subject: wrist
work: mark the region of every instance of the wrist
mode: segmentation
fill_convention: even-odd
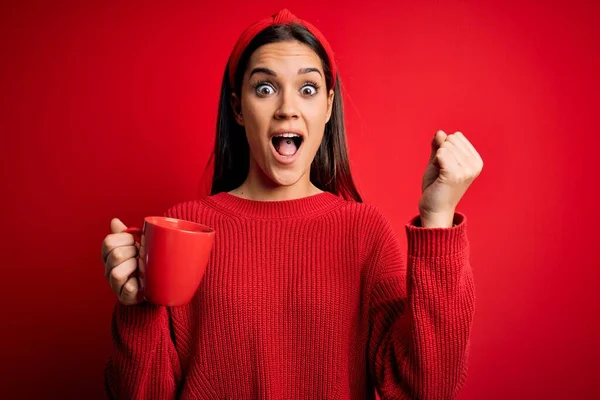
[[[434,213],[422,211],[420,211],[420,226],[424,228],[451,228],[455,224],[453,224],[455,212]]]

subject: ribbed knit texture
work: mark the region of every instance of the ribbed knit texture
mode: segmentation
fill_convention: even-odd
[[[452,399],[463,385],[466,376],[470,329],[474,310],[474,290],[464,214],[456,213],[453,228],[421,228],[417,215],[405,225],[408,242],[406,258],[388,220],[373,206],[347,201],[325,192],[301,199],[270,202],[253,201],[222,193],[202,199],[178,204],[167,211],[166,215],[210,225],[216,229],[215,241],[206,273],[193,300],[185,306],[167,308],[146,303],[134,306],[115,305],[112,324],[114,348],[104,372],[109,397],[125,399],[373,399],[375,389],[382,399]]]

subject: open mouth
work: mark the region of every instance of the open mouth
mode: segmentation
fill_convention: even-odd
[[[294,156],[299,149],[302,144],[303,139],[300,135],[293,133],[284,133],[272,137],[271,141],[277,153],[283,156],[290,157]]]

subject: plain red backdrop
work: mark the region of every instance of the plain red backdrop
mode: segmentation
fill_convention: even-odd
[[[213,143],[219,87],[226,60],[237,37],[249,23],[285,7],[318,26],[333,45],[343,80],[351,161],[356,180],[366,200],[382,208],[405,243],[404,224],[416,213],[422,176],[435,130],[462,131],[481,153],[486,167],[458,206],[468,217],[477,295],[469,378],[459,399],[599,399],[599,330],[598,179],[597,166],[600,141],[597,128],[600,58],[598,27],[599,2],[569,1],[535,5],[524,2],[343,2],[333,4],[310,1],[285,3],[280,1],[195,3],[33,2],[3,2],[0,11],[0,129],[2,141],[1,249],[2,259],[1,398],[103,398],[102,370],[110,349],[110,316],[115,299],[104,279],[99,248],[115,215],[128,224],[139,224],[143,216],[162,213],[171,204],[198,196],[198,184]]]

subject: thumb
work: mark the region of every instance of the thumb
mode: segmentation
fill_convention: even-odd
[[[111,233],[120,233],[126,230],[127,229],[126,225],[117,218],[113,218],[111,221],[110,225],[111,229]]]
[[[436,153],[439,148],[444,142],[446,139],[448,135],[443,131],[442,130],[438,130],[434,136],[431,142],[431,150],[430,161],[435,157]]]

